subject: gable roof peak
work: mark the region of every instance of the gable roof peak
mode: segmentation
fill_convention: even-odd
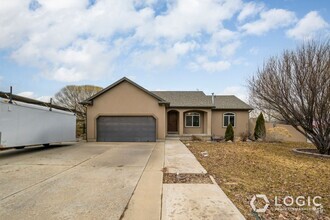
[[[163,99],[155,94],[151,92],[143,87],[134,82],[126,77],[122,77],[122,78],[118,80],[102,90],[97,93],[89,98],[82,102],[80,103],[85,104],[91,104],[93,99],[94,99],[106,92],[118,85],[125,81],[138,88],[155,98],[159,101],[159,103],[165,104],[169,103]]]

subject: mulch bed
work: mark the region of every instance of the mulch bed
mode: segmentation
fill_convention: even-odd
[[[212,184],[212,182],[208,174],[192,174],[180,173],[179,175],[172,173],[164,173],[163,178],[163,183],[168,184],[178,183],[195,184]]]

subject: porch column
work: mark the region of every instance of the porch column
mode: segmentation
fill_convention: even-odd
[[[183,135],[183,131],[184,127],[183,128],[184,124],[184,115],[182,111],[179,111],[179,135]]]
[[[206,111],[207,121],[207,126],[206,124],[207,128],[206,131],[207,135],[212,135],[212,117],[211,113],[212,114],[211,110],[207,112]]]

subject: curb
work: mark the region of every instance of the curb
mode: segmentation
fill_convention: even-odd
[[[216,182],[213,176],[211,175],[209,175],[210,179],[211,179],[212,183],[219,186]]]
[[[303,151],[303,149],[293,149],[293,152],[299,154],[307,155],[309,156],[325,158],[330,159],[330,155],[327,155],[315,153]]]

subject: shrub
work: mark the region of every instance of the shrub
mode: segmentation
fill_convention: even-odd
[[[218,136],[212,135],[211,140],[214,141],[219,142],[225,139],[224,138],[223,136]]]
[[[248,133],[244,132],[240,133],[240,140],[244,142],[246,142],[249,136]]]
[[[226,129],[225,134],[225,140],[227,141],[232,140],[230,141],[234,141],[234,132],[233,128],[231,124],[229,124]]]
[[[255,129],[254,132],[254,136],[256,140],[260,139],[264,139],[266,135],[265,121],[262,113],[260,113],[256,121]]]
[[[267,129],[267,133],[266,140],[270,142],[281,142],[285,139],[283,138],[287,138],[291,137],[291,135],[287,129],[282,127],[275,127]]]
[[[198,137],[194,135],[193,134],[191,138],[193,142],[194,141],[202,141],[202,138]]]

